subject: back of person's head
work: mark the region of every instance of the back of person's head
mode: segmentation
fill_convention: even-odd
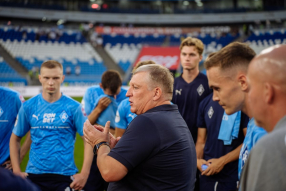
[[[183,41],[182,40],[180,47],[180,49],[181,51],[184,46],[194,46],[197,50],[199,54],[199,55],[203,55],[202,54],[204,50],[204,46],[203,42],[199,39],[190,37],[185,38]]]
[[[248,66],[250,62],[255,56],[256,54],[253,49],[250,48],[246,43],[234,42],[228,45],[217,52],[203,63],[206,69],[207,70],[213,67],[218,67],[222,69],[222,70],[229,69],[236,67],[240,67],[244,70],[247,71]]]
[[[57,68],[57,67],[61,69],[63,72],[63,68],[62,64],[57,61],[53,60],[48,60],[44,62],[43,62],[40,69],[40,72],[42,68],[46,68],[50,69]]]
[[[148,84],[149,89],[152,89],[156,87],[160,87],[162,90],[164,98],[170,101],[172,98],[173,93],[173,89],[174,79],[170,71],[166,67],[156,64],[148,64],[150,65],[145,65],[137,68],[134,72],[133,75],[135,75],[140,72],[147,72],[149,73],[149,77]]]
[[[135,66],[132,71],[132,73],[134,73],[136,69],[144,65],[155,64],[157,64],[153,61],[149,60],[145,61],[139,61]]]
[[[104,90],[109,89],[112,95],[116,95],[118,90],[122,85],[122,81],[120,75],[117,71],[113,70],[109,70],[105,72],[104,72],[101,79],[101,83],[102,87]]]
[[[207,57],[205,61],[207,61],[208,60],[216,54],[216,52],[211,52],[213,53],[210,53]]]

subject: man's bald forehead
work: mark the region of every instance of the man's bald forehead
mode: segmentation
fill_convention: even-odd
[[[257,70],[257,75],[258,75],[264,78],[264,80],[271,81],[275,83],[285,83],[286,79],[286,45],[278,45],[270,47],[264,50],[252,60],[251,65],[252,70]]]

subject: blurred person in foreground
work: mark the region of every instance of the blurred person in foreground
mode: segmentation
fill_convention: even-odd
[[[56,190],[57,191],[64,191],[72,189],[78,190],[82,189],[86,182],[88,177],[93,156],[91,147],[84,142],[84,159],[82,171],[77,175],[78,170],[74,162],[74,145],[77,131],[83,137],[83,125],[86,118],[80,103],[67,96],[62,94],[60,90],[60,84],[64,81],[63,68],[59,62],[52,60],[42,63],[40,71],[39,80],[42,84],[43,92],[35,97],[31,98],[23,104],[19,111],[18,120],[14,127],[12,135],[10,139],[10,154],[14,173],[23,177],[26,177],[38,186],[44,191]],[[19,150],[21,138],[30,130],[32,143],[29,156],[29,160],[26,169],[26,173],[20,171]]]
[[[228,116],[218,102],[212,100],[213,94],[210,94],[200,103],[197,122],[198,130],[198,134],[196,146],[197,158],[197,168],[201,171],[200,182],[200,191],[207,191],[217,190],[222,191],[235,191],[237,187],[238,175],[238,163],[239,153],[246,133],[246,129],[249,119],[245,114],[240,111]],[[208,59],[216,53],[213,53],[208,56]]]
[[[246,99],[249,92],[249,86],[247,82],[247,72],[248,66],[250,62],[256,54],[246,43],[233,42],[223,48],[208,60],[204,63],[207,73],[209,85],[213,90],[213,100],[218,102],[224,109],[226,114],[230,115],[241,110],[244,113],[250,118],[250,120],[247,126],[247,131],[240,153],[239,157],[238,170],[238,174],[239,178],[244,165],[252,148],[260,138],[264,136],[267,132],[263,129],[255,125],[253,116],[250,111],[250,107],[248,99]],[[219,166],[222,165],[225,161],[220,161],[220,164],[216,164]]]
[[[194,190],[196,167],[196,156],[194,142],[187,126],[180,114],[176,105],[171,105],[170,100],[172,99],[173,87],[173,77],[167,68],[156,64],[150,65],[142,66],[136,69],[130,82],[130,87],[126,95],[128,96],[132,112],[138,115],[129,125],[124,135],[119,141],[109,134],[109,122],[106,124],[104,129],[99,126],[92,126],[88,121],[85,123],[84,132],[87,142],[91,144],[97,154],[97,164],[102,176],[109,184],[108,190]]]
[[[116,113],[115,124],[116,125],[115,132],[115,137],[122,137],[122,136],[126,130],[126,129],[132,120],[137,116],[136,114],[131,112],[131,108],[128,97],[119,104],[118,109]],[[144,65],[155,64],[157,64],[156,63],[150,60],[151,61],[142,61],[138,62],[134,68],[133,67],[133,72],[138,68]]]
[[[9,170],[2,168],[0,168],[0,181],[1,179],[0,190],[3,191],[40,191],[40,189],[28,180],[14,174]]]
[[[248,95],[250,110],[254,118],[257,125],[263,127],[269,134],[262,138],[253,149],[245,166],[242,174],[240,188],[241,191],[258,191],[281,190],[286,190],[286,167],[285,163],[286,153],[286,85],[286,45],[277,45],[264,50],[251,61],[247,74],[250,90]]]

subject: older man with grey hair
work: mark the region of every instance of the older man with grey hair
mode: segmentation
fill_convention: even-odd
[[[160,65],[154,64],[140,67],[136,69],[130,82],[130,87],[126,95],[129,99],[132,112],[138,115],[129,125],[123,137],[119,141],[109,134],[109,122],[107,122],[104,129],[97,126],[92,126],[88,121],[85,123],[84,132],[86,140],[94,148],[94,152],[97,153],[97,164],[102,176],[106,181],[110,182],[108,190],[172,190],[193,190],[194,188],[196,169],[196,157],[195,146],[191,135],[185,122],[181,116],[176,105],[171,105],[170,101],[172,98],[174,80],[168,69]]]
[[[285,163],[286,155],[286,74],[286,45],[277,45],[269,48],[261,52],[261,54],[255,57],[250,63],[247,76],[250,89],[248,96],[250,109],[257,124],[265,129],[269,134],[260,139],[251,152],[248,160],[245,165],[241,179],[241,190],[253,191],[286,190],[286,167]]]

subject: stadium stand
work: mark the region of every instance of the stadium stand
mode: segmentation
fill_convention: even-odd
[[[10,82],[12,82],[15,84],[13,85],[20,86],[27,85],[27,80],[19,75],[16,71],[9,66],[3,59],[4,58],[0,57],[0,84],[4,86],[5,85],[9,85]]]
[[[215,33],[202,33],[200,34],[186,34],[184,35],[176,34],[168,36],[169,35],[160,35],[156,34],[152,35],[133,35],[129,34],[121,35],[112,34],[108,35],[106,34],[102,35],[104,40],[103,43],[105,49],[111,56],[118,65],[126,72],[130,66],[135,60],[140,51],[142,46],[162,46],[167,43],[170,46],[179,46],[182,38],[189,36],[193,36],[198,38],[202,40],[205,46],[205,50],[202,58],[206,58],[209,53],[217,51],[228,44],[236,39],[240,36],[239,33],[234,34],[228,33],[217,34]]]
[[[83,82],[92,84],[100,82],[101,75],[106,69],[101,58],[89,43],[82,37],[81,32],[79,38],[77,37],[77,33],[72,31],[66,32],[56,40],[48,39],[47,35],[41,37],[37,41],[35,32],[39,29],[29,29],[27,33],[27,38],[24,39],[22,34],[25,29],[21,31],[17,31],[13,29],[7,29],[1,28],[0,39],[1,45],[16,59],[26,68],[31,71],[33,67],[39,67],[44,61],[49,59],[58,60],[65,68],[69,66],[71,69],[71,75],[66,75],[65,82],[66,82],[72,85]],[[74,72],[78,66],[80,69],[80,74],[78,75]]]
[[[254,30],[251,35],[247,38],[246,42],[250,45],[250,47],[254,49],[254,50],[257,54],[261,52],[262,50],[274,45],[279,44],[286,44],[286,33],[284,27],[283,29],[261,30]]]
[[[130,66],[130,65],[134,63],[141,49],[141,44],[138,44],[136,45],[132,43],[129,45],[126,43],[122,44],[118,43],[114,46],[113,46],[109,43],[108,42],[105,46],[105,49],[108,53],[119,66],[126,72]]]

